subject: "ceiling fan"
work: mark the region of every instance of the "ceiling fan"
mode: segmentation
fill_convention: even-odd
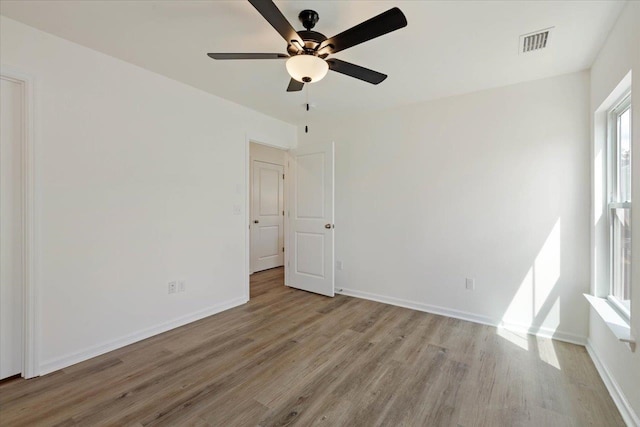
[[[295,31],[272,0],[248,0],[286,41],[288,54],[274,53],[208,53],[209,57],[219,60],[252,59],[287,59],[286,68],[292,78],[287,88],[288,92],[303,90],[304,84],[319,81],[331,70],[377,85],[387,78],[387,75],[347,62],[332,58],[326,59],[330,55],[407,26],[406,18],[400,9],[395,7],[355,26],[329,39],[321,33],[312,30],[319,19],[318,12],[311,10],[303,10],[298,16],[305,30]]]

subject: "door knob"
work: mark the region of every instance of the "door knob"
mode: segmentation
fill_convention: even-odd
[[[259,223],[259,220],[254,220],[254,223],[257,224]]]
[[[325,226],[323,226],[327,229],[331,229],[332,228],[331,224],[325,224]]]

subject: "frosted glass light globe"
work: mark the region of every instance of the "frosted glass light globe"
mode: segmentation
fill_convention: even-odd
[[[329,67],[326,61],[316,56],[304,54],[300,54],[292,57],[286,61],[286,68],[291,77],[299,82],[308,83],[320,81],[327,74]]]

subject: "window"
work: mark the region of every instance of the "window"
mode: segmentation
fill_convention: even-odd
[[[608,126],[609,130],[608,151],[608,189],[609,197],[608,204],[609,226],[610,256],[610,284],[609,299],[622,313],[629,317],[630,309],[631,274],[631,185],[632,181],[631,158],[631,97],[628,93],[609,113]]]

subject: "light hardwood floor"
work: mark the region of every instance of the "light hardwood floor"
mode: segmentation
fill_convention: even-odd
[[[4,426],[68,425],[263,426],[281,425],[362,426],[623,426],[623,422],[583,347],[544,339],[499,332],[495,328],[340,295],[332,299],[284,287],[282,268],[254,274],[251,283],[251,301],[247,304],[51,374],[33,380],[11,380],[0,384],[0,423]]]

